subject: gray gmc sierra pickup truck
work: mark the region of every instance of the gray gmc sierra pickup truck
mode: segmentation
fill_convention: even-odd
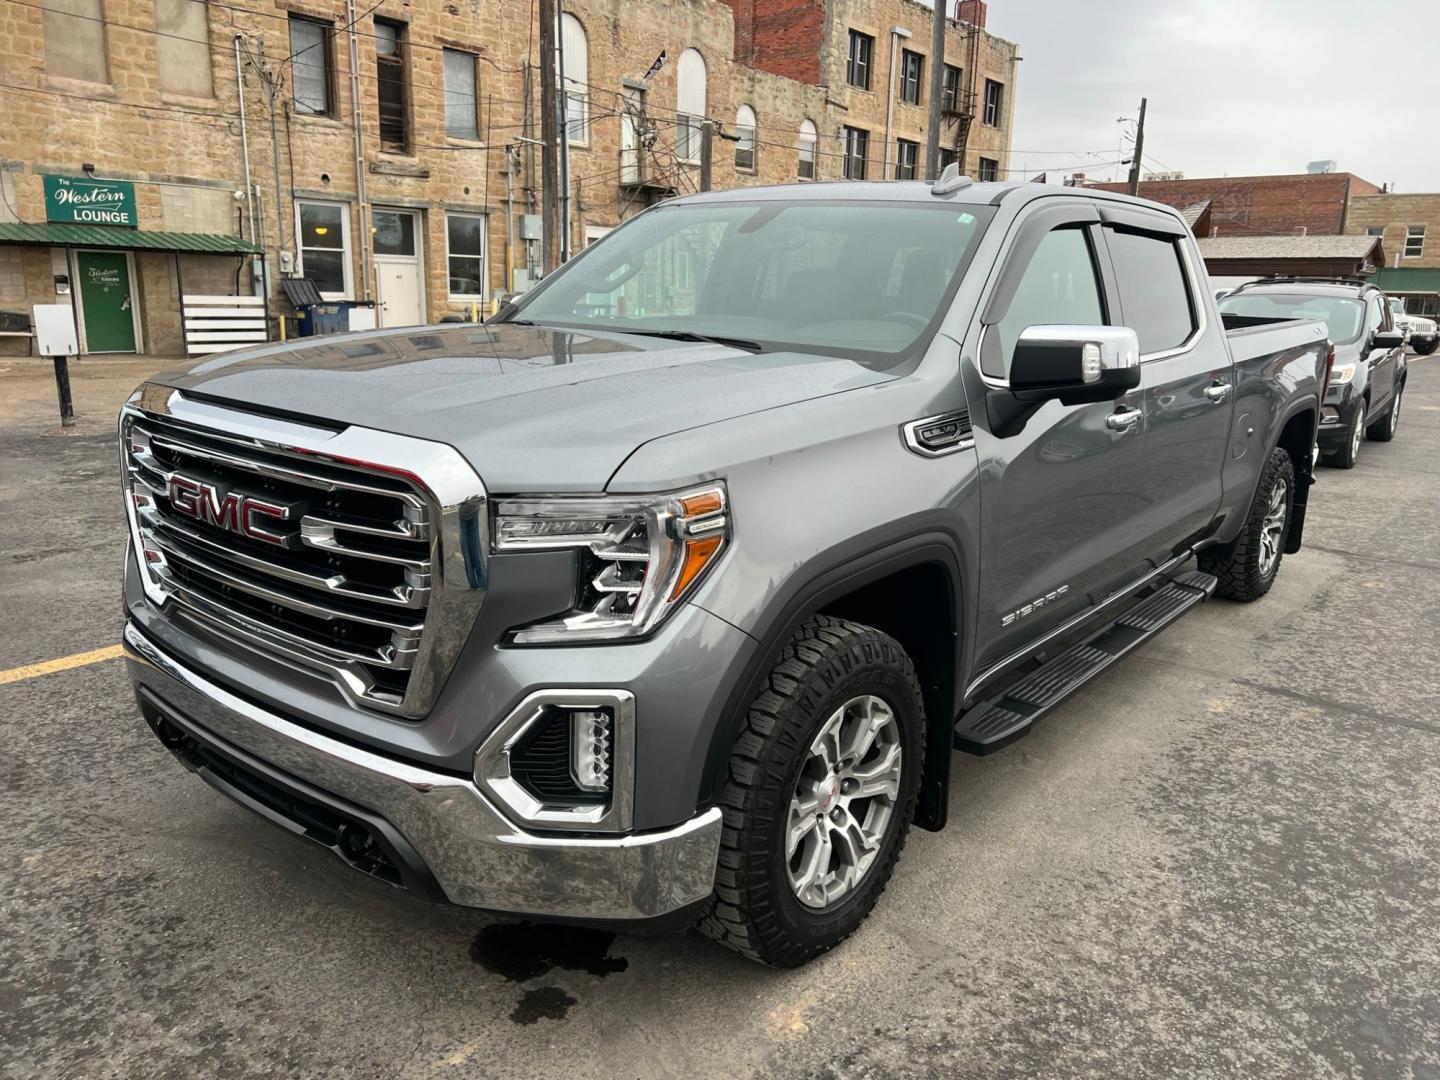
[[[1245,601],[1261,596],[1300,542],[1329,353],[1323,323],[1253,320],[1227,333],[1183,219],[1163,206],[1088,190],[972,182],[949,171],[937,184],[810,184],[677,198],[643,212],[484,325],[436,325],[273,345],[198,362],[142,385],[119,418],[131,557],[126,560],[124,638],[140,710],[164,746],[226,795],[381,881],[465,906],[621,927],[694,925],[751,957],[777,965],[801,964],[854,932],[884,890],[911,823],[936,830],[946,822],[952,749],[984,754],[1020,736],[1067,695],[1213,592]]]

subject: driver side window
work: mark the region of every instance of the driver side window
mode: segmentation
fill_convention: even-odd
[[[1100,288],[1086,230],[1082,227],[1060,227],[1047,234],[1037,248],[1018,286],[1004,318],[992,328],[998,348],[987,348],[982,368],[987,375],[1003,379],[1008,373],[1014,348],[1021,332],[1029,326],[1050,324],[1105,325]]]

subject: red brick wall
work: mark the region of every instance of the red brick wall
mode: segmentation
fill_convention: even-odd
[[[975,25],[982,29],[986,28],[987,3],[983,0],[960,0],[955,16],[961,21]],[[949,0],[943,0],[948,8]]]
[[[723,0],[734,12],[736,59],[758,69],[814,85],[820,82],[820,61],[824,24],[824,0]]]
[[[1139,195],[1180,209],[1208,200],[1212,202],[1210,222],[1213,235],[1234,236],[1293,234],[1302,225],[1310,235],[1336,235],[1342,233],[1347,194],[1362,195],[1379,193],[1379,187],[1349,173],[1332,173],[1141,182]],[[1104,190],[1126,191],[1124,183],[1094,185]]]

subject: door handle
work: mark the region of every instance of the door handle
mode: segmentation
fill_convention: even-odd
[[[1115,412],[1108,415],[1105,419],[1106,427],[1115,432],[1125,433],[1134,429],[1142,415],[1140,410],[1123,407]]]
[[[1207,398],[1213,403],[1218,404],[1223,403],[1229,395],[1232,389],[1231,384],[1223,382],[1217,380],[1209,386],[1205,388],[1204,393]]]

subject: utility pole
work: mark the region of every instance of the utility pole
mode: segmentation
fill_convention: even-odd
[[[1129,176],[1128,193],[1133,196],[1138,196],[1142,165],[1147,104],[1147,99],[1142,97],[1132,161]]]
[[[558,30],[556,37],[557,68],[556,93],[558,108],[557,126],[560,142],[559,165],[559,218],[560,226],[559,249],[559,260],[562,264],[570,260],[572,239],[571,206],[570,153],[569,131],[570,127],[568,85],[566,81],[566,61],[564,47],[564,0],[556,0],[556,18]]]
[[[558,264],[557,255],[558,228],[557,201],[559,176],[558,145],[558,84],[556,66],[557,0],[538,0],[539,16],[540,81],[539,94],[541,121],[541,145],[542,275],[550,273]]]
[[[713,122],[709,120],[704,120],[701,126],[699,187],[701,191],[710,191],[712,184],[713,158]]]
[[[940,175],[939,154],[945,32],[947,20],[946,8],[949,0],[934,0],[928,108],[927,159],[926,169],[927,179],[934,181]]]

